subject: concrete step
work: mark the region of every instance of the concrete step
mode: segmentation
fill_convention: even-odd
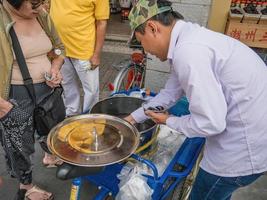
[[[130,36],[131,35],[119,34],[109,34],[111,33],[107,34],[105,37],[105,40],[117,41],[126,42],[129,40]]]
[[[134,52],[135,50],[132,49],[128,47],[127,40],[125,40],[122,38],[121,38],[122,40],[117,40],[113,38],[114,39],[106,39],[103,47],[103,52],[119,53],[124,54],[130,54]]]

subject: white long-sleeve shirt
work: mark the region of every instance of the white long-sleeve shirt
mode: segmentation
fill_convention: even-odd
[[[267,68],[265,64],[255,52],[240,42],[222,34],[211,31],[196,24],[178,20],[172,31],[168,54],[168,59],[170,63],[172,71],[164,89],[162,89],[158,95],[149,102],[151,106],[161,105],[165,107],[171,107],[184,93],[189,101],[189,105],[190,115],[180,117],[172,116],[167,119],[166,124],[170,127],[184,134],[188,137],[206,137],[206,142],[204,156],[200,165],[205,170],[210,173],[221,176],[231,177],[248,175],[267,171]],[[131,114],[138,123],[147,118],[142,109],[139,109]]]

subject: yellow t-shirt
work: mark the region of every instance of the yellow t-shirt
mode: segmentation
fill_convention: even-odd
[[[61,39],[66,49],[66,56],[79,59],[89,59],[93,55],[95,44],[96,37],[95,20],[104,20],[109,18],[109,0],[51,0],[51,4],[50,13],[52,19],[55,25]]]

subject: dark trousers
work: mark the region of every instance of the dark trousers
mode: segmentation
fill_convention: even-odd
[[[200,169],[197,176],[189,199],[192,200],[230,200],[233,192],[237,190],[238,188],[246,186],[250,184],[259,178],[263,173],[250,175],[246,176],[232,177],[223,177],[214,175],[207,172],[200,168]]]

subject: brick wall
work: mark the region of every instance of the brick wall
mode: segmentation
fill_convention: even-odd
[[[197,23],[203,26],[207,26],[208,18],[211,6],[212,0],[171,0],[173,4],[172,7],[177,11],[183,15],[185,19],[185,21],[189,21]],[[149,88],[153,91],[159,92],[160,87],[161,89],[164,85],[168,77],[170,69],[167,62],[163,63],[157,59],[157,58],[150,55],[147,57],[149,57],[147,65],[146,80],[145,87]]]

